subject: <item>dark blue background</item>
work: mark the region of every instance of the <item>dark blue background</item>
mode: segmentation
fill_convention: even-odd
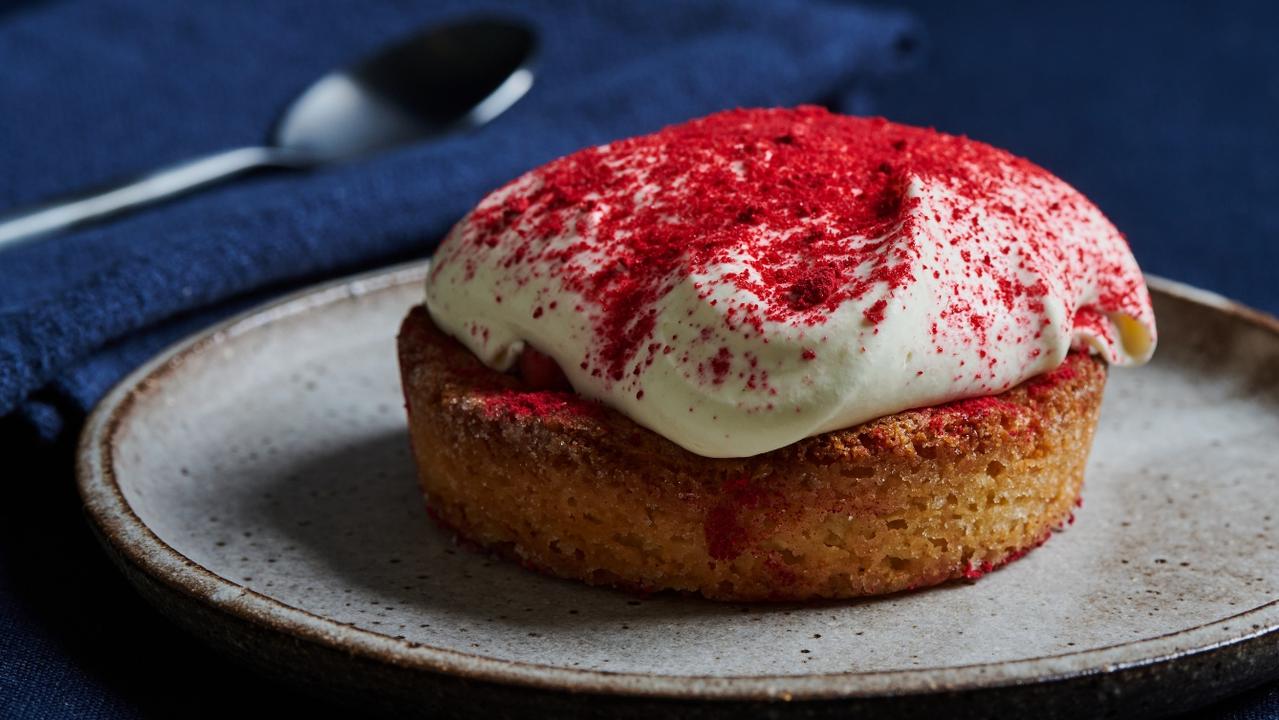
[[[1126,232],[1144,269],[1212,289],[1273,312],[1279,311],[1279,73],[1279,13],[1267,3],[994,3],[910,2],[928,30],[927,59],[918,71],[878,88],[876,110],[894,119],[967,134],[1026,155],[1065,178],[1089,196]],[[323,713],[308,700],[267,686],[173,630],[139,602],[97,550],[82,524],[69,480],[69,446],[31,444],[11,424],[0,437],[6,462],[21,457],[38,475],[8,464],[0,510],[0,617],[9,620],[0,627],[0,715],[5,714],[4,693],[35,676],[54,691],[44,698],[49,717],[151,714],[239,712],[250,705],[257,712]],[[1279,718],[1279,691],[1271,687],[1214,709],[1218,717]],[[39,180],[24,191],[36,198]]]
[[[927,27],[930,48],[923,68],[877,94],[877,108],[893,119],[963,133],[1031,158],[1082,190],[1126,233],[1143,270],[1205,287],[1276,314],[1279,310],[1279,45],[1279,13],[1274,2],[992,2],[909,2]]]

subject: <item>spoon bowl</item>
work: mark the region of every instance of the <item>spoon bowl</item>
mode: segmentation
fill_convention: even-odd
[[[506,21],[484,19],[431,28],[413,35],[350,68],[338,70],[320,78],[293,101],[275,127],[272,144],[324,163],[345,161],[431,137],[482,126],[515,104],[530,88],[534,77],[529,64],[535,45],[535,37],[526,27]]]
[[[0,249],[33,239],[105,219],[264,168],[305,169],[353,160],[438,136],[477,128],[499,116],[526,94],[535,79],[531,64],[536,45],[535,35],[524,25],[499,19],[471,19],[425,28],[352,65],[326,74],[304,90],[285,110],[266,145],[228,150],[154,171],[100,190],[83,193],[0,218]]]

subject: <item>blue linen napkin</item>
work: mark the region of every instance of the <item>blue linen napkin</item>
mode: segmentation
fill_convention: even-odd
[[[304,174],[265,174],[86,231],[0,253],[0,416],[18,412],[47,440],[69,432],[112,382],[165,344],[225,313],[225,301],[407,257],[426,256],[447,228],[487,191],[530,167],[579,148],[733,106],[783,105],[843,97],[846,110],[864,110],[868,87],[913,58],[914,27],[905,13],[802,1],[663,0],[630,5],[584,2],[353,2],[294,0],[173,3],[150,0],[112,0],[108,2],[54,4],[12,14],[0,27],[0,191],[1,210],[203,153],[261,141],[282,107],[311,80],[429,22],[490,13],[524,18],[537,28],[541,43],[534,89],[508,113],[481,131],[424,143],[357,163]]]

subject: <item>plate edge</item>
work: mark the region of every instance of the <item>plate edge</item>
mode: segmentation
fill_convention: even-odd
[[[175,343],[119,381],[96,406],[86,422],[76,452],[77,487],[96,532],[111,545],[110,551],[153,580],[208,607],[271,631],[286,633],[333,650],[348,651],[354,644],[367,659],[407,665],[420,670],[493,683],[543,689],[670,699],[815,701],[917,695],[1055,683],[1131,670],[1150,669],[1179,659],[1212,653],[1279,633],[1279,622],[1250,633],[1195,648],[1107,666],[1104,670],[1067,671],[1025,679],[995,677],[938,685],[918,681],[905,691],[853,690],[838,687],[841,679],[880,677],[887,681],[938,675],[939,669],[898,670],[800,675],[724,677],[706,676],[664,677],[640,674],[576,670],[470,655],[457,651],[426,646],[410,648],[405,642],[366,630],[355,630],[237,585],[196,564],[157,536],[129,507],[111,473],[111,439],[139,395],[197,350],[264,325],[348,298],[365,296],[423,280],[429,270],[429,260],[401,264],[308,287],[248,310]],[[1279,319],[1214,293],[1158,276],[1146,276],[1152,290],[1231,314],[1279,335]],[[956,666],[940,672],[968,671],[1013,666],[1112,650],[1137,644],[1128,643],[1039,658]],[[1152,642],[1230,621],[1226,619],[1138,642]],[[342,627],[354,637],[339,642],[322,625]],[[1234,618],[1279,606],[1278,600],[1238,613]],[[822,683],[837,686],[784,690],[776,686],[815,685]],[[195,571],[197,578],[179,578],[178,573]],[[148,558],[146,550],[161,556]]]

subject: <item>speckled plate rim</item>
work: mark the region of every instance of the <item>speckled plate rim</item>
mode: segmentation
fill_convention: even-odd
[[[487,657],[413,643],[331,620],[247,589],[190,560],[155,534],[131,509],[118,484],[113,465],[114,441],[141,396],[161,390],[188,358],[265,325],[299,316],[346,300],[425,280],[430,261],[417,261],[319,285],[288,296],[225,321],[172,346],[119,382],[92,412],[82,433],[77,454],[77,484],[89,518],[109,550],[152,580],[196,602],[265,631],[273,631],[370,660],[475,681],[579,693],[699,700],[827,700],[882,697],[984,689],[1063,681],[1104,673],[1147,668],[1246,644],[1279,642],[1279,599],[1213,622],[1131,642],[1028,659],[943,667],[805,675],[716,677],[706,676],[669,676],[570,669]],[[1232,315],[1279,337],[1279,319],[1199,288],[1152,276],[1147,279],[1153,291]]]

